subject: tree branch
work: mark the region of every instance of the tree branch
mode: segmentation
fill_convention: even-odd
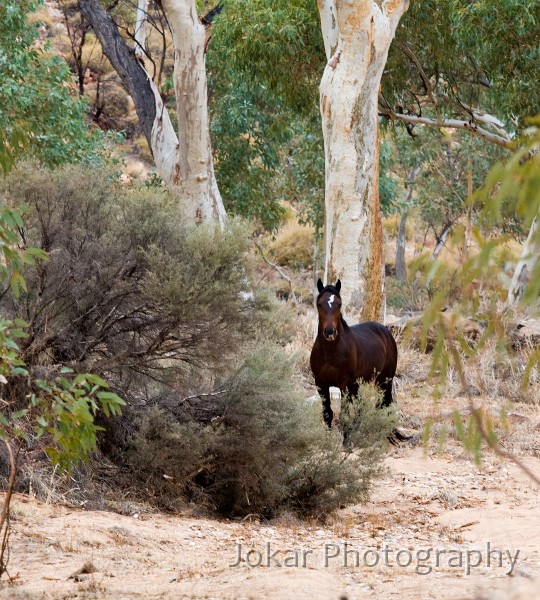
[[[425,72],[419,60],[414,52],[409,48],[407,44],[396,39],[395,42],[397,46],[409,59],[413,63],[417,70],[419,75],[422,80],[425,90],[425,94],[430,100],[435,107],[437,103],[433,95],[433,92],[435,88],[435,85],[431,83],[430,79]]]
[[[254,243],[262,257],[264,262],[271,268],[275,270],[281,277],[283,279],[288,282],[292,299],[295,304],[298,304],[294,291],[291,278],[277,265],[269,261],[266,257],[260,245],[255,242]]]
[[[483,417],[482,410],[475,406],[473,401],[462,365],[456,345],[452,344],[450,348],[453,355],[458,374],[461,384],[467,392],[467,399],[471,413],[476,423],[481,436],[491,450],[497,455],[512,462],[535,483],[540,487],[540,477],[535,473],[520,459],[512,453],[502,448],[498,442],[490,433],[487,429]]]
[[[388,20],[393,31],[395,31],[396,27],[404,13],[408,10],[409,6],[409,0],[384,0],[382,4],[382,9]]]
[[[14,490],[17,471],[17,460],[19,449],[14,453],[9,440],[4,442],[8,452],[10,467],[8,482],[4,502],[0,516],[0,534],[1,538],[0,557],[0,577],[7,571],[8,553],[8,541],[10,530],[10,518],[9,514],[11,498]]]
[[[509,150],[515,150],[515,143],[509,138],[493,133],[471,121],[452,119],[423,117],[414,115],[408,115],[397,113],[390,109],[379,106],[379,114],[387,117],[392,120],[395,120],[414,125],[422,124],[433,127],[441,128],[441,127],[466,130],[473,135],[476,135],[497,146]]]
[[[121,78],[123,84],[133,98],[140,123],[151,148],[151,133],[156,115],[156,105],[153,92],[150,87],[149,76],[136,56],[134,50],[128,46],[119,33],[116,25],[113,20],[97,0],[79,0],[79,6],[83,14],[91,25],[103,48],[105,54]]]
[[[102,46],[103,51],[120,77],[124,86],[133,99],[140,124],[153,155],[158,171],[167,184],[174,180],[175,167],[172,158],[177,156],[178,138],[172,124],[167,110],[156,86],[140,60],[136,56],[134,49],[129,46],[119,33],[117,26],[111,17],[100,4],[99,0],[78,0],[79,6],[83,14],[91,25]]]

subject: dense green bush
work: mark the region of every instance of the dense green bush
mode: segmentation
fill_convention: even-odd
[[[97,128],[89,128],[86,119],[86,101],[73,93],[71,88],[74,83],[68,65],[60,58],[49,52],[50,48],[40,37],[39,23],[30,24],[28,16],[44,4],[43,0],[3,0],[0,4],[0,76],[0,130],[9,144],[10,155],[8,159],[11,164],[14,153],[35,157],[45,164],[54,165],[70,162],[98,160],[105,141],[104,134]],[[5,168],[10,165],[2,162],[0,154],[0,165]]]

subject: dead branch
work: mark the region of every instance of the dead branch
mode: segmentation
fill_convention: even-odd
[[[291,297],[294,303],[298,305],[298,301],[294,293],[292,281],[288,275],[277,265],[268,260],[259,244],[255,242],[256,249],[258,249],[265,264],[276,271],[280,276],[283,279],[288,282],[290,290]]]
[[[10,443],[7,439],[5,443],[8,453],[10,465],[10,470],[7,488],[3,506],[0,515],[0,532],[1,538],[0,557],[0,577],[7,572],[7,565],[9,561],[9,545],[8,545],[10,530],[10,503],[14,489],[17,471],[17,460],[19,449],[14,453]]]

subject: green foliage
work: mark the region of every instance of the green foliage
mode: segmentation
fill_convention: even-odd
[[[379,149],[380,159],[379,190],[379,195],[382,213],[386,216],[394,211],[398,194],[398,179],[390,172],[395,163],[394,149],[389,140],[381,140]]]
[[[298,210],[301,223],[314,226],[318,236],[324,225],[324,188],[325,166],[324,150],[321,127],[318,112],[309,119],[304,119],[291,123],[291,128],[294,128],[294,136],[293,143],[287,157],[287,165],[281,196],[294,203]]]
[[[264,90],[233,79],[228,88],[218,87],[219,93],[212,106],[212,124],[213,148],[216,158],[216,171],[220,188],[228,211],[247,217],[255,217],[265,228],[272,229],[277,227],[283,215],[283,210],[278,201],[276,193],[276,176],[282,170],[278,147],[290,141],[291,135],[283,121],[283,114],[270,98],[264,98]]]
[[[319,227],[322,223],[324,160],[321,129],[318,120],[317,86],[322,70],[324,53],[316,9],[304,0],[274,3],[269,10],[267,3],[234,0],[226,3],[223,12],[216,20],[208,55],[208,66],[211,95],[212,134],[217,178],[227,209],[233,213],[256,219],[267,229],[275,229],[283,216],[281,198],[302,206],[302,214],[307,221]]]
[[[46,254],[38,248],[19,247],[19,233],[23,226],[23,210],[19,208],[9,208],[0,203],[0,284],[9,286],[14,296],[19,296],[21,289],[27,292],[26,283],[22,275],[23,265],[34,265],[36,260],[46,260]],[[0,295],[4,294],[6,290],[2,288]]]
[[[0,383],[5,385],[8,381],[8,377],[14,375],[26,375],[26,371],[24,368],[24,363],[19,356],[19,348],[16,341],[27,336],[23,329],[25,324],[22,320],[10,321],[2,319],[0,323]]]
[[[53,464],[68,469],[81,460],[88,458],[89,454],[97,448],[97,434],[104,429],[96,424],[96,417],[100,412],[107,417],[120,414],[120,409],[125,403],[118,395],[108,390],[109,386],[102,378],[92,374],[82,374],[71,376],[70,369],[63,369],[63,374],[50,381],[38,379],[32,381],[32,386],[38,390],[29,395],[29,408],[25,418],[33,417],[35,432],[38,439],[46,434],[51,437],[51,445],[45,449]]]
[[[58,465],[63,469],[69,469],[79,461],[88,458],[89,453],[97,448],[97,434],[102,428],[96,425],[95,418],[101,412],[107,416],[120,414],[120,407],[126,403],[115,393],[108,391],[108,384],[96,375],[88,374],[71,375],[70,369],[62,369],[62,375],[51,381],[39,379],[32,376],[21,357],[22,353],[17,341],[29,337],[24,330],[27,324],[19,320],[14,322],[2,320],[0,324],[0,387],[9,399],[15,380],[23,380],[26,389],[33,390],[23,401],[18,396],[7,402],[3,397],[4,407],[0,414],[0,439],[4,441],[29,443],[32,437],[34,444],[45,435],[46,451],[54,465]]]
[[[22,131],[16,126],[14,126],[9,134],[0,130],[0,166],[5,176],[14,166],[16,158],[23,150],[26,144],[26,137]]]
[[[407,210],[417,206],[420,216],[428,231],[432,232],[437,242],[447,230],[453,230],[468,209],[467,200],[470,168],[473,189],[478,189],[482,184],[486,172],[494,162],[504,154],[500,149],[477,138],[453,132],[425,127],[415,129],[415,137],[412,138],[399,129],[394,129],[394,144],[400,148],[399,156],[392,163],[394,169],[400,172],[408,185],[413,187],[414,193],[410,195],[402,192],[396,195],[393,205],[398,211]],[[504,227],[509,228],[512,221],[510,217]],[[476,213],[472,218],[476,221]]]
[[[396,42],[391,48],[383,82],[383,95],[402,111],[427,116],[434,107],[420,106],[419,97],[428,97],[425,82],[415,63],[403,50],[404,46],[411,51],[430,85],[435,86],[431,93],[437,104],[436,115],[468,117],[466,107],[475,106],[506,120],[506,126],[513,130],[515,124],[522,125],[525,117],[537,111],[540,101],[538,89],[530,75],[540,69],[540,53],[538,49],[538,33],[540,29],[540,8],[537,2],[506,0],[498,3],[496,12],[489,0],[466,2],[462,0],[428,0],[423,2],[411,2],[409,9],[402,19],[396,37]]]
[[[513,353],[504,325],[507,315],[501,309],[506,299],[508,282],[498,264],[498,254],[509,238],[502,230],[507,214],[523,220],[525,227],[530,226],[540,211],[539,175],[540,121],[536,118],[521,140],[519,149],[509,158],[496,164],[489,172],[485,184],[471,199],[480,207],[477,223],[473,230],[475,243],[478,249],[461,265],[452,269],[451,277],[443,277],[450,267],[439,261],[432,262],[424,272],[426,283],[438,277],[439,287],[425,311],[422,321],[422,337],[426,341],[428,331],[433,328],[437,334],[432,357],[432,373],[437,375],[436,395],[442,394],[449,369],[455,369],[464,390],[468,388],[467,366],[491,341],[501,353]],[[473,417],[467,426],[457,419],[455,425],[458,436],[478,461],[482,439],[492,448],[498,448],[496,431],[488,415],[476,408],[470,399]],[[540,265],[536,259],[525,288],[522,303],[532,313],[537,312],[540,287]],[[474,344],[470,343],[459,324],[461,316],[468,316],[486,325],[482,334]],[[531,373],[539,367],[538,352],[532,351],[524,371],[523,386],[530,385]],[[531,240],[532,256],[537,256],[540,245],[540,235],[537,231]],[[442,311],[453,297],[451,304],[452,313],[448,319]],[[449,294],[450,284],[457,291]]]
[[[11,156],[22,153],[39,158],[44,163],[52,165],[97,157],[103,138],[99,131],[89,132],[86,122],[85,111],[86,103],[72,94],[70,87],[71,77],[67,64],[58,57],[49,53],[47,44],[40,40],[38,27],[29,25],[26,16],[43,3],[39,0],[23,0],[19,1],[5,0],[0,5],[0,129],[3,133],[0,148],[0,163],[5,173],[7,165],[2,155],[9,161]]]
[[[496,427],[490,412],[487,410],[476,408],[465,422],[457,410],[453,415],[454,429],[457,438],[463,445],[466,450],[471,454],[477,465],[481,464],[482,451],[486,444],[496,444],[498,439]],[[504,426],[506,422],[506,417],[504,409],[501,412],[501,424]]]
[[[317,107],[317,90],[324,65],[324,50],[317,10],[313,3],[308,0],[276,0],[270,6],[263,0],[228,0],[222,13],[216,23],[210,52],[220,57],[220,64],[229,70],[249,75],[250,85],[263,85],[269,94],[280,98],[296,112],[310,114],[311,110]]]
[[[0,439],[7,442],[27,442],[35,435],[37,440],[47,433],[51,443],[47,451],[53,463],[67,469],[88,455],[97,445],[96,433],[101,429],[95,423],[95,418],[99,411],[107,415],[118,414],[124,402],[114,393],[107,391],[108,384],[96,375],[82,374],[71,377],[69,370],[62,370],[62,375],[51,381],[35,378],[28,369],[19,343],[28,339],[27,324],[20,319],[11,320],[1,319],[0,324],[0,390],[3,406],[0,416]],[[23,266],[35,266],[37,260],[44,261],[46,254],[37,248],[18,248],[18,236],[14,233],[24,228],[20,210],[2,208],[0,215],[0,241],[3,252],[2,267],[0,277],[3,281],[8,280],[13,297],[18,298],[21,291],[28,292],[22,273]],[[18,382],[20,389],[31,391],[24,397],[14,392]]]
[[[469,5],[456,1],[449,3],[454,13],[455,35],[459,40],[458,50],[468,63],[469,75],[475,70],[477,75],[485,74],[490,81],[492,87],[489,91],[489,101],[488,110],[499,113],[517,115],[520,119],[519,125],[523,125],[526,118],[538,110],[540,96],[531,74],[540,68],[540,50],[538,46],[538,35],[540,31],[540,7],[536,1],[519,2],[512,0],[504,0],[498,4],[496,14],[489,0],[480,0]]]

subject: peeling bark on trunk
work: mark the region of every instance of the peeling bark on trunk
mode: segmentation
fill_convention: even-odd
[[[162,0],[162,6],[172,32],[175,53],[174,76],[179,134],[179,141],[173,179],[183,192],[182,197],[189,207],[196,207],[197,217],[204,221],[215,217],[222,225],[225,215],[222,201],[215,178],[211,148],[207,102],[207,84],[205,64],[206,33],[204,25],[200,22],[197,13],[195,0]]]
[[[92,26],[101,44],[105,54],[121,78],[124,86],[133,98],[139,121],[152,152],[158,173],[165,182],[172,185],[178,196],[181,215],[187,223],[217,222],[223,227],[226,215],[215,177],[210,142],[207,103],[205,61],[205,31],[198,19],[194,0],[162,0],[162,6],[171,28],[175,50],[175,87],[178,111],[178,136],[172,124],[167,110],[157,88],[142,62],[119,34],[117,26],[97,0],[78,0],[81,10]],[[142,24],[138,21],[138,32],[144,31]],[[138,8],[143,11],[145,3],[139,2]]]
[[[523,247],[522,252],[514,273],[511,284],[509,288],[506,302],[506,306],[515,306],[523,295],[525,287],[528,281],[538,259],[538,249],[539,243],[537,231],[538,231],[538,215],[533,221],[526,241]]]
[[[380,320],[382,316],[384,293],[383,239],[378,190],[379,156],[378,121],[378,91],[389,48],[399,21],[408,6],[408,0],[318,0],[321,24],[328,61],[320,85],[320,98],[325,148],[325,241],[326,249],[325,272],[326,281],[342,280],[342,297],[348,313],[355,319]]]

